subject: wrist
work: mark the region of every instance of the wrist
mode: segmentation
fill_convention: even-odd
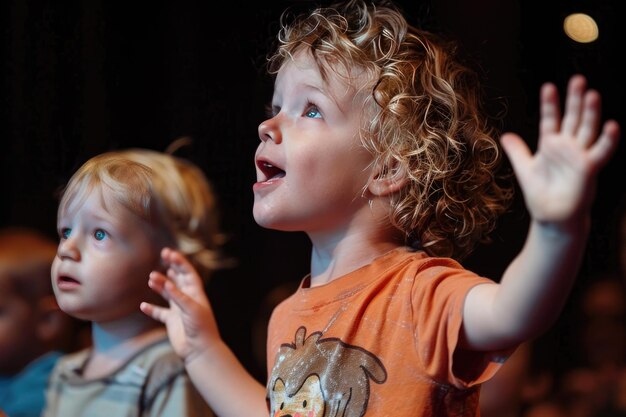
[[[209,364],[215,360],[215,358],[219,358],[219,352],[222,346],[225,346],[222,340],[214,340],[210,342],[206,341],[200,344],[198,349],[192,349],[189,354],[185,356],[184,360],[185,366],[187,369],[203,364]]]
[[[532,220],[531,226],[541,232],[542,236],[552,239],[561,239],[571,237],[580,238],[588,235],[591,227],[591,220],[590,215],[586,214],[561,222]]]

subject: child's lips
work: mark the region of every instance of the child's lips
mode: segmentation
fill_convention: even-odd
[[[273,179],[260,180],[253,184],[253,188],[252,186],[254,192],[260,192],[261,190],[268,189],[273,189],[276,185],[280,183],[281,178],[271,178]]]
[[[76,288],[80,286],[81,285],[79,281],[69,276],[64,275],[60,275],[56,280],[57,286],[60,290],[71,290]]]
[[[286,173],[283,169],[271,161],[260,158],[258,158],[256,164],[258,168],[257,182],[270,182],[285,177]]]

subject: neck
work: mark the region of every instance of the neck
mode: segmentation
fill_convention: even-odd
[[[127,317],[121,320],[108,322],[92,323],[92,341],[94,350],[101,353],[110,352],[120,349],[124,351],[123,347],[140,344],[146,339],[152,339],[165,333],[164,327],[159,323],[147,317],[143,318],[139,316],[131,318]]]
[[[100,378],[118,369],[138,352],[145,347],[166,335],[166,330],[160,323],[138,320],[119,320],[115,322],[99,323],[92,323],[92,333],[93,349],[90,357],[82,370],[83,376],[87,379]]]
[[[340,238],[331,236],[309,235],[313,244],[311,256],[311,287],[322,285],[327,283],[370,263],[376,258],[394,249],[402,246],[396,232],[380,233],[380,231],[371,233],[361,231],[361,232],[342,233]]]

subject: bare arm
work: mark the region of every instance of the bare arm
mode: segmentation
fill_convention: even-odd
[[[590,227],[590,211],[595,192],[597,174],[608,161],[616,148],[620,133],[619,125],[614,121],[606,121],[600,133],[601,115],[600,96],[595,90],[587,90],[585,77],[576,74],[569,82],[564,115],[562,121],[557,89],[551,83],[542,86],[540,133],[537,152],[533,155],[520,136],[510,133],[503,136],[502,144],[511,162],[523,193],[526,205],[531,217],[530,229],[523,248],[506,270],[499,284],[477,286],[468,293],[464,309],[463,346],[471,349],[485,350],[506,348],[538,335],[552,325],[560,313],[578,272]]]
[[[183,358],[188,373],[195,386],[216,414],[221,417],[258,416],[267,417],[269,412],[265,400],[265,388],[249,374],[221,338],[209,301],[205,294],[202,282],[193,267],[181,253],[167,248],[162,251],[162,259],[168,267],[167,276],[157,272],[150,273],[149,285],[169,302],[169,309],[142,302],[141,310],[151,317],[166,324],[170,340],[176,352]]]

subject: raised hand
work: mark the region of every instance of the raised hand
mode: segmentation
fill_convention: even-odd
[[[162,260],[167,267],[166,275],[156,271],[151,272],[148,285],[170,303],[168,307],[163,307],[143,302],[140,307],[144,313],[166,325],[170,340],[175,350],[187,363],[211,346],[213,341],[218,340],[219,334],[214,315],[204,290],[203,282],[189,261],[179,252],[165,247],[161,253]]]
[[[537,150],[534,155],[520,136],[508,132],[502,138],[502,145],[510,160],[525,198],[526,205],[532,218],[536,221],[565,225],[578,221],[589,209],[594,198],[597,173],[608,161],[616,149],[620,134],[620,128],[617,122],[612,120],[605,122],[600,132],[601,118],[601,99],[598,92],[587,88],[587,81],[582,75],[574,75],[569,81],[564,114],[562,120],[557,88],[551,83],[544,84],[541,91],[539,140]]]

